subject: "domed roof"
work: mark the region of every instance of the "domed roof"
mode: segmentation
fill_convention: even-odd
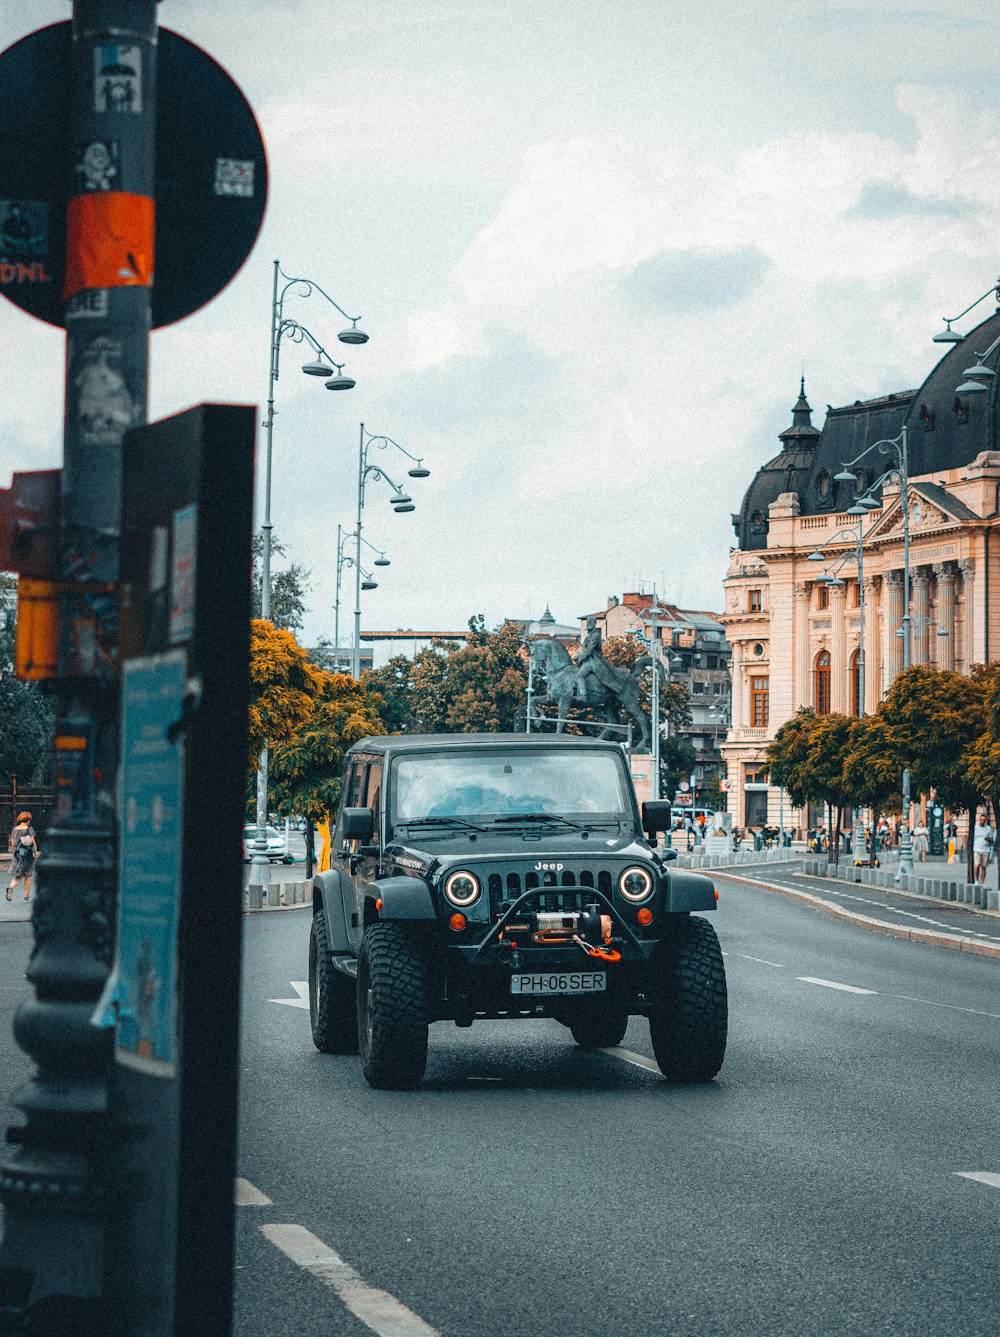
[[[799,492],[805,485],[813,469],[815,451],[822,434],[811,424],[811,409],[805,394],[803,377],[800,381],[800,394],[792,410],[792,425],[779,435],[782,451],[759,469],[746,493],[739,513],[732,516],[739,546],[742,551],[767,548],[768,507],[784,492]]]
[[[813,427],[803,387],[793,411],[793,425],[779,436],[784,449],[758,471],[746,493],[740,512],[732,517],[741,551],[766,549],[768,507],[782,492],[796,492],[802,515],[844,511],[893,464],[893,454],[873,450],[854,470],[858,483],[837,482],[834,476],[878,442],[897,440],[906,424],[909,475],[913,478],[968,465],[983,451],[997,449],[997,400],[1000,375],[990,378],[988,393],[957,395],[957,388],[968,380],[967,372],[1000,336],[1000,308],[942,356],[920,387],[837,408],[828,407],[822,434]],[[997,358],[991,355],[989,362],[996,371]]]

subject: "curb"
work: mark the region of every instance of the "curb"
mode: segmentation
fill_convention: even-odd
[[[279,881],[264,883],[250,883],[243,888],[243,914],[312,908],[312,879],[301,880]]]
[[[731,880],[781,894],[829,914],[833,917],[881,935],[956,950],[1000,960],[1000,943],[993,943],[943,931],[912,928],[893,924],[848,910],[839,905],[807,892],[735,874],[719,869],[719,873]]]

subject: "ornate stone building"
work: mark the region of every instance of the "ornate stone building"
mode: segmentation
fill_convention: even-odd
[[[724,622],[732,651],[732,724],[723,746],[734,822],[740,826],[779,822],[779,793],[759,776],[767,743],[801,705],[820,712],[860,713],[860,629],[864,604],[864,711],[872,712],[903,665],[903,541],[899,486],[885,484],[880,506],[862,519],[863,588],[859,589],[855,537],[842,531],[859,523],[847,510],[894,463],[894,455],[873,448],[854,469],[856,484],[834,478],[876,442],[899,439],[905,426],[909,460],[912,661],[969,673],[971,666],[1000,656],[1000,455],[997,436],[998,393],[991,375],[988,394],[957,394],[967,371],[1000,335],[1000,310],[947,352],[918,391],[906,391],[828,411],[822,432],[814,428],[803,382],[778,454],[757,472],[733,521],[738,540],[726,577]],[[812,819],[783,805],[785,825],[804,825]],[[842,584],[830,585],[816,579],[835,565]]]

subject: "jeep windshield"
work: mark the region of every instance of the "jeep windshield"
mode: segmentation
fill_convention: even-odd
[[[549,820],[557,826],[578,825],[585,827],[634,822],[627,776],[621,759],[613,753],[563,749],[492,749],[488,751],[456,750],[445,753],[402,756],[395,761],[391,818],[394,827],[446,818],[471,820],[481,827],[492,822],[515,826],[518,819],[540,825]]]

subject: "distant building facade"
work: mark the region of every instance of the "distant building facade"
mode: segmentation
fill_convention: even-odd
[[[910,390],[828,411],[822,431],[814,428],[803,382],[778,454],[757,472],[733,521],[738,541],[726,576],[724,624],[732,649],[733,699],[731,728],[723,745],[734,822],[741,825],[815,825],[818,813],[795,813],[761,774],[768,742],[799,707],[857,715],[874,711],[903,665],[903,528],[899,486],[886,484],[879,507],[863,519],[863,568],[859,587],[854,538],[842,532],[859,522],[846,511],[895,460],[874,448],[854,469],[856,484],[834,477],[876,442],[898,440],[906,428],[910,478],[911,662],[964,672],[1000,654],[1000,458],[997,435],[997,390],[977,395],[957,393],[977,355],[1000,336],[1000,310],[947,353],[917,392]],[[861,701],[861,608],[864,602],[864,697]],[[832,586],[816,579],[834,564],[841,584]],[[809,559],[818,550],[824,561]]]

